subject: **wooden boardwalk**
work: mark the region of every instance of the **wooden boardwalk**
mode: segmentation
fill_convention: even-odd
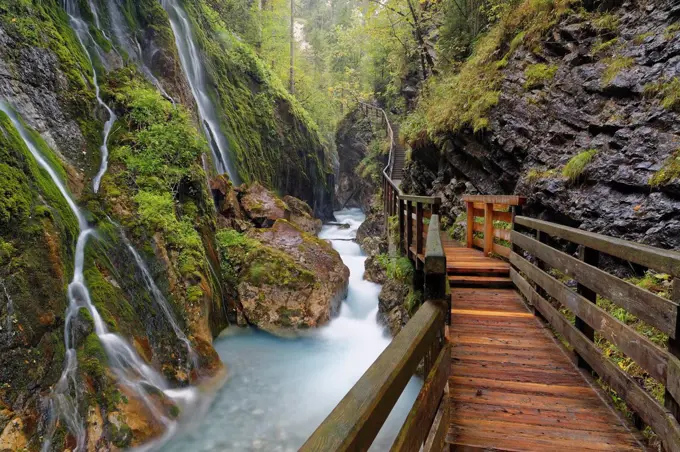
[[[560,451],[567,450],[645,450],[639,437],[607,402],[607,398],[590,378],[580,371],[562,346],[557,342],[552,333],[526,306],[521,296],[512,288],[484,288],[484,280],[497,281],[506,277],[509,267],[506,262],[485,257],[480,251],[464,248],[449,248],[446,253],[449,273],[461,278],[452,279],[452,308],[448,339],[452,345],[452,358],[449,382],[450,423],[447,441],[453,450]]]

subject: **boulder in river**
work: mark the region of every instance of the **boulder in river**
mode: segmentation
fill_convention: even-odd
[[[248,323],[272,334],[280,336],[294,336],[307,329],[325,325],[339,310],[340,304],[346,295],[349,278],[349,270],[343,263],[339,255],[329,243],[307,233],[288,221],[279,218],[270,229],[252,229],[245,235],[232,230],[223,230],[217,236],[226,282],[236,288],[241,310]]]

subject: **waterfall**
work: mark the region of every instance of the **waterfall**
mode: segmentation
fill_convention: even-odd
[[[153,298],[156,303],[161,309],[166,319],[169,323],[177,338],[186,345],[189,358],[194,368],[198,367],[198,357],[193,349],[189,340],[179,326],[171,310],[169,303],[156,284],[147,266],[139,253],[124,233],[121,227],[120,231],[123,241],[132,255],[137,266],[141,272],[144,282],[146,288]]]
[[[13,328],[14,316],[14,308],[13,301],[9,293],[5,284],[4,280],[0,279],[0,285],[3,290],[3,294],[6,300],[6,316],[4,328],[4,332],[6,335],[11,336]],[[1,326],[0,330],[2,330]]]
[[[0,101],[0,110],[7,115],[40,167],[46,171],[66,201],[70,209],[78,221],[79,229],[75,252],[73,277],[67,289],[68,306],[65,315],[64,338],[66,353],[66,360],[60,379],[53,389],[50,405],[57,413],[52,413],[54,423],[56,414],[65,422],[68,429],[76,439],[76,451],[81,451],[85,449],[86,433],[83,421],[78,412],[80,387],[77,382],[76,375],[78,364],[72,328],[72,322],[81,309],[86,309],[93,320],[95,333],[103,346],[108,358],[109,366],[121,384],[128,388],[143,401],[155,418],[166,427],[166,435],[170,435],[174,430],[177,423],[166,416],[152,399],[151,394],[161,392],[183,406],[195,400],[195,390],[190,388],[179,390],[170,389],[163,377],[140,358],[134,349],[121,337],[109,331],[100,314],[92,302],[84,277],[85,250],[88,239],[95,232],[88,223],[84,212],[79,208],[56,172],[43,156],[27,130],[9,105]],[[51,448],[51,435],[48,435],[43,446],[44,451]]]
[[[151,70],[146,63],[145,54],[137,36],[131,32],[122,12],[123,5],[121,5],[120,0],[108,0],[108,15],[111,22],[112,31],[117,43],[138,66],[142,73],[159,91],[163,96],[174,104],[174,99],[166,92],[161,83]],[[96,25],[103,32],[101,25],[97,19],[98,15],[94,5],[90,1],[90,6],[93,11]]]
[[[101,180],[108,168],[108,138],[112,128],[117,118],[113,111],[102,99],[98,79],[97,73],[92,56],[85,42],[92,43],[97,50],[101,61],[106,61],[101,50],[90,33],[88,25],[80,17],[79,11],[77,5],[71,0],[65,0],[64,7],[69,17],[71,25],[89,61],[92,68],[96,99],[100,107],[106,110],[108,118],[104,125],[102,144],[100,148],[101,161],[99,170],[93,180],[93,188],[95,193],[98,192]],[[94,8],[93,15],[99,29],[99,16]]]
[[[195,43],[189,18],[177,0],[161,0],[161,4],[169,16],[183,70],[189,83],[194,98],[198,107],[198,111],[205,134],[209,142],[215,169],[220,173],[226,173],[235,185],[240,185],[240,180],[231,160],[231,153],[227,139],[221,130],[216,108],[212,101],[208,92],[205,68],[199,51]]]

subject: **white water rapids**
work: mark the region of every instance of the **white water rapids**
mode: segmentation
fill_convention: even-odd
[[[185,427],[182,435],[163,447],[166,452],[251,451],[296,451],[388,345],[391,341],[376,319],[380,286],[363,279],[365,257],[356,243],[351,241],[364,218],[360,210],[354,209],[335,212],[338,222],[351,224],[350,230],[326,225],[319,236],[330,240],[351,272],[348,296],[342,305],[340,314],[325,327],[306,337],[293,340],[276,338],[261,332],[229,328],[221,338],[215,341],[215,347],[230,373],[230,379],[218,393],[211,407],[204,417]],[[388,450],[418,393],[421,381],[412,379],[374,444],[373,450]]]

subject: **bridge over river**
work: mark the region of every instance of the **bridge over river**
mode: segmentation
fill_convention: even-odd
[[[680,360],[678,309],[680,295],[680,254],[520,215],[524,199],[517,196],[467,196],[467,243],[455,243],[440,230],[439,198],[403,195],[394,167],[404,162],[401,148],[393,144],[383,176],[384,212],[399,219],[399,249],[414,262],[416,270],[415,284],[423,289],[425,303],[302,447],[303,451],[367,450],[419,364],[424,363],[426,379],[391,449],[396,451],[485,450],[529,451],[562,450],[646,450],[642,430],[649,426],[667,451],[680,451]],[[671,301],[621,279],[599,267],[602,255],[636,266],[669,274],[673,279]],[[596,333],[665,387],[663,402],[658,401],[595,345]],[[664,348],[606,311],[597,302],[599,296],[670,338]],[[381,117],[392,143],[394,135],[385,112],[365,105],[366,113]],[[611,393],[626,404],[632,415],[627,417],[613,407]],[[578,282],[576,286],[563,282],[567,279]]]

